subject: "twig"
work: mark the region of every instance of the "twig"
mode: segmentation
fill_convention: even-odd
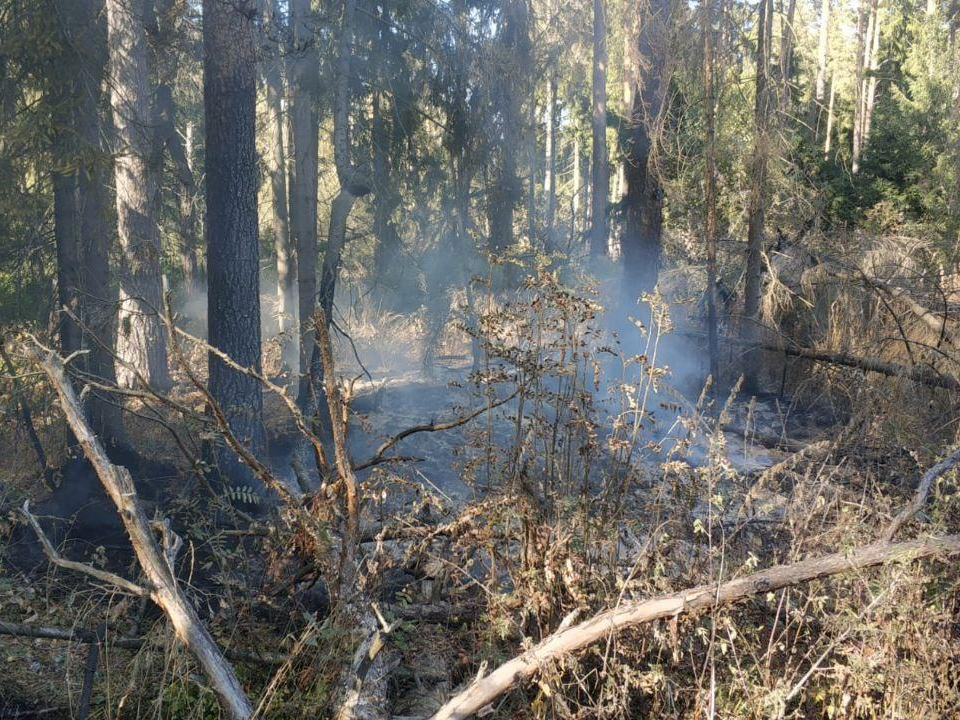
[[[402,440],[417,433],[443,431],[455,428],[466,424],[484,413],[503,405],[517,396],[525,386],[520,385],[511,393],[503,398],[492,403],[478,408],[465,415],[443,422],[434,422],[412,426],[392,436],[380,445],[374,455],[354,467],[355,470],[360,470],[385,461],[384,453]]]

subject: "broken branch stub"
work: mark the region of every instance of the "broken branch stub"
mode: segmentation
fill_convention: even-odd
[[[25,351],[46,373],[51,380],[68,423],[119,513],[139,563],[150,585],[150,596],[163,610],[169,619],[177,636],[194,654],[226,713],[235,720],[245,720],[253,716],[253,709],[231,666],[202,623],[194,608],[180,588],[152,532],[151,525],[140,505],[131,475],[126,468],[112,464],[101,444],[88,425],[75,392],[67,377],[61,357],[32,337],[32,344],[25,345]]]

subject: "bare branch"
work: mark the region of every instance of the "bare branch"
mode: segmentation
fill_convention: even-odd
[[[61,567],[91,576],[101,581],[115,586],[133,595],[144,597],[150,597],[151,591],[118,575],[81,562],[73,561],[63,557],[59,554],[45,534],[34,515],[29,510],[29,500],[26,500],[21,509],[22,514],[37,536],[46,555],[51,563]]]
[[[150,596],[165,612],[178,636],[192,652],[203,669],[226,714],[235,720],[246,720],[252,716],[253,709],[232,668],[200,620],[195,609],[182,592],[152,531],[150,524],[139,502],[131,475],[126,468],[111,463],[102,446],[88,425],[77,397],[58,354],[31,337],[32,345],[25,346],[26,354],[40,365],[52,381],[68,423],[117,509],[123,522],[140,565],[151,586]]]
[[[521,680],[533,676],[543,665],[625,629],[663,618],[674,617],[734,602],[759,593],[764,593],[816,579],[879,565],[960,553],[960,534],[936,538],[932,537],[894,544],[883,541],[852,550],[778,566],[717,585],[706,585],[647,600],[625,603],[599,614],[588,620],[550,635],[533,648],[504,663],[487,676],[477,680],[449,701],[434,715],[432,720],[461,720],[478,712]]]

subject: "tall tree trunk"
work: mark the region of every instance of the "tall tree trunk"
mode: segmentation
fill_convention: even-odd
[[[277,39],[282,32],[278,0],[266,0],[264,10],[264,31],[266,35],[266,45],[269,51],[263,62],[263,75],[269,118],[269,148],[266,166],[269,182],[277,276],[277,306],[278,330],[280,334],[281,356],[284,368],[292,368],[297,366],[296,334],[296,281],[295,254],[292,248],[287,204],[288,198],[286,176],[287,169],[284,136],[285,125],[283,104],[284,92],[281,56]]]
[[[309,395],[310,363],[315,341],[312,319],[316,304],[318,247],[317,230],[319,112],[320,78],[316,28],[310,7],[310,0],[290,0],[290,18],[293,46],[290,50],[289,76],[291,87],[291,125],[293,140],[294,172],[291,184],[290,211],[290,229],[297,255],[297,271],[300,375],[299,397],[304,403]]]
[[[764,228],[767,197],[767,169],[768,159],[770,98],[767,80],[772,12],[772,0],[761,0],[758,10],[756,66],[756,89],[754,119],[754,146],[751,167],[743,316],[740,329],[741,338],[748,342],[756,342],[758,336],[759,310],[762,289]],[[759,352],[755,347],[749,347],[744,356],[744,388],[749,394],[758,392]]]
[[[812,124],[815,130],[815,136],[819,134],[820,120],[826,95],[826,85],[828,69],[829,47],[829,34],[831,14],[831,0],[821,0],[820,17],[820,25],[818,35],[817,58],[817,68],[815,86]]]
[[[831,77],[830,84],[830,92],[828,106],[827,124],[826,125],[823,156],[825,161],[829,160],[830,153],[831,149],[834,119],[834,114],[836,87],[835,79]]]
[[[497,78],[492,89],[502,125],[499,132],[502,137],[499,149],[499,160],[491,182],[487,184],[488,202],[487,214],[490,228],[489,250],[497,258],[514,245],[514,217],[522,192],[522,184],[518,175],[517,160],[521,155],[521,130],[524,124],[521,114],[521,84],[529,72],[529,53],[528,20],[525,0],[501,0],[501,27],[496,40],[502,64],[495,71],[511,77],[510,83]]]
[[[334,101],[334,154],[340,189],[331,206],[327,245],[322,266],[318,296],[325,323],[329,327],[333,320],[333,309],[342,255],[346,242],[347,221],[355,201],[371,191],[371,181],[363,170],[353,165],[351,155],[349,116],[350,104],[350,81],[353,35],[357,0],[343,0],[343,11],[338,56],[338,65]],[[315,342],[312,348],[308,388],[302,390],[299,400],[302,407],[308,407],[312,401],[316,401],[318,406],[324,404],[320,401],[323,391],[323,371],[319,349]]]
[[[609,234],[607,208],[609,189],[609,168],[606,138],[607,113],[606,92],[607,52],[606,43],[606,0],[593,0],[593,49],[592,72],[592,146],[591,169],[591,192],[592,200],[590,238],[590,252],[592,257],[600,257],[606,253]]]
[[[780,106],[783,112],[789,111],[792,91],[793,56],[796,36],[794,25],[796,13],[796,0],[789,0],[787,13],[783,20],[780,62],[781,86]]]
[[[545,114],[545,132],[544,185],[543,189],[545,209],[544,218],[544,229],[547,247],[551,248],[556,244],[555,231],[557,195],[556,181],[557,165],[556,157],[557,152],[558,92],[558,77],[556,68],[552,68],[550,72],[547,84],[547,94]]]
[[[162,284],[160,266],[160,239],[156,213],[158,182],[156,170],[150,163],[153,135],[145,24],[146,0],[106,0],[111,76],[110,84],[115,134],[118,143],[115,170],[117,217],[122,259],[120,277],[119,313],[116,346],[118,357],[134,368],[153,386],[165,388],[170,386],[166,349],[166,340],[158,313],[161,306]],[[137,384],[136,374],[122,364],[117,372],[121,386],[132,387]]]
[[[670,6],[670,0],[650,0],[635,10],[641,14],[636,43],[626,61],[630,67],[629,77],[633,78],[633,85],[629,90],[629,115],[627,119],[623,166],[626,192],[620,200],[623,217],[621,247],[623,262],[623,288],[625,299],[635,304],[642,293],[652,290],[656,284],[659,269],[662,239],[662,190],[654,160],[654,145],[663,114],[665,94],[670,81],[666,77]]]
[[[82,314],[89,337],[84,340],[87,347],[86,369],[90,376],[108,387],[116,383],[116,370],[113,352],[116,326],[116,293],[112,288],[110,266],[110,249],[115,235],[109,221],[109,200],[107,190],[111,173],[111,158],[104,145],[105,130],[101,110],[108,59],[106,19],[103,0],[83,0],[75,4],[86,12],[86,21],[79,26],[84,29],[77,39],[83,73],[77,115],[77,135],[85,150],[79,166],[78,179],[78,206],[80,218],[80,245],[83,256],[81,285],[83,289]],[[86,399],[86,409],[90,424],[106,446],[126,443],[120,409],[114,398],[108,397],[100,390],[91,390]]]
[[[260,373],[261,359],[257,193],[256,123],[256,58],[252,0],[203,0],[204,94],[206,137],[206,189],[208,225],[207,257],[209,342],[236,362]],[[265,451],[260,382],[229,367],[214,354],[208,354],[209,392],[220,406],[235,436],[256,455]],[[250,470],[226,447],[217,448],[216,458],[221,473],[233,483],[255,488]]]
[[[399,105],[413,102],[407,81],[393,76],[390,57],[399,51],[394,49],[390,2],[381,2],[377,46],[374,52],[374,63],[380,87],[389,87],[393,90],[389,94],[378,91],[373,92],[372,105],[371,138],[373,166],[373,181],[376,187],[374,209],[373,230],[377,240],[374,257],[376,281],[390,298],[390,305],[396,309],[407,308],[407,287],[403,285],[403,269],[401,264],[402,240],[393,217],[402,200],[397,189],[397,177],[400,167],[398,153],[407,131],[401,117]]]
[[[873,29],[867,63],[866,89],[864,95],[863,126],[861,137],[861,153],[865,150],[869,142],[878,81],[877,72],[879,68],[879,54],[882,31],[878,0],[873,0],[871,9],[873,17]]]
[[[874,29],[876,20],[876,0],[871,0],[869,7],[862,6],[858,16],[857,36],[858,40],[856,63],[856,83],[851,171],[853,175],[859,174],[860,166],[865,142],[864,137],[865,119],[869,89],[868,73],[871,65]]]
[[[191,158],[192,146],[177,130],[177,111],[173,91],[173,85],[178,74],[181,54],[178,23],[181,6],[176,0],[148,0],[146,26],[152,43],[154,71],[159,78],[154,96],[152,124],[154,135],[151,165],[159,172],[162,167],[164,151],[168,153],[176,180],[174,191],[177,209],[177,242],[185,288],[189,294],[196,291],[199,278],[196,257],[197,239],[196,186]]]
[[[582,227],[583,204],[583,172],[582,145],[580,133],[578,132],[574,136],[573,159],[573,168],[571,208],[571,245],[579,238]]]
[[[373,179],[376,185],[376,201],[374,207],[373,229],[377,242],[374,255],[375,273],[378,283],[395,295],[390,303],[399,308],[394,301],[399,299],[396,295],[401,293],[399,260],[403,242],[392,218],[401,201],[394,182],[395,169],[392,160],[393,145],[391,135],[392,126],[385,120],[383,104],[385,99],[378,90],[373,96],[373,116],[371,126],[371,135],[373,163]]]
[[[718,321],[717,306],[717,207],[715,142],[714,48],[713,37],[713,0],[702,0],[703,19],[703,64],[705,123],[705,150],[704,183],[705,216],[704,221],[707,269],[707,326],[711,389],[711,394],[715,402],[717,395],[716,388],[719,381]]]

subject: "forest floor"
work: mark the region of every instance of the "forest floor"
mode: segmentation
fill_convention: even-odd
[[[517,646],[545,636],[565,615],[701,583],[715,576],[718,556],[729,569],[771,565],[804,552],[864,541],[911,489],[922,463],[898,447],[877,445],[865,437],[842,440],[846,418],[821,397],[770,395],[746,401],[733,391],[718,420],[698,412],[698,386],[667,390],[667,381],[648,401],[657,409],[645,422],[634,468],[625,477],[627,491],[611,500],[611,485],[561,491],[503,473],[512,465],[533,469],[527,452],[529,425],[519,426],[516,399],[451,429],[417,433],[400,441],[392,451],[416,460],[383,464],[360,474],[365,494],[363,553],[384,611],[399,623],[390,643],[392,712],[397,717],[427,717],[452,691],[477,673],[477,657],[502,660]],[[321,638],[336,645],[341,632],[324,619],[329,598],[317,570],[298,558],[304,540],[287,528],[237,542],[209,523],[204,507],[168,488],[150,508],[173,516],[193,545],[185,577],[220,642],[231,649],[288,652],[296,661],[264,675],[262,665],[238,663],[242,675],[278,717],[297,717],[326,703],[333,661]],[[138,611],[133,602],[69,572],[5,563],[0,578],[0,621],[91,630],[105,621],[151,638],[137,654],[117,648],[102,659],[94,711],[128,702],[166,717],[206,717],[212,703],[155,613]],[[382,328],[363,325],[350,331],[369,376],[355,382],[349,448],[355,463],[374,454],[380,442],[406,428],[458,419],[511,392],[509,381],[478,385],[463,338],[444,343],[429,368],[422,365],[423,347],[401,327],[402,343]],[[803,659],[847,640],[829,617],[865,611],[861,592],[806,615],[781,617],[776,598],[768,598],[738,623],[740,651],[756,653],[755,667],[728,671],[748,696],[767,697],[784,683],[797,684],[811,666]],[[71,717],[84,680],[86,644],[2,638],[9,678],[0,685],[0,718],[25,708],[53,708],[50,717]],[[650,708],[671,706],[682,684],[704,691],[706,681],[678,659],[714,651],[701,626],[687,635],[658,630],[615,664],[591,655],[579,676],[598,663],[625,682],[648,685]],[[1,499],[5,536],[25,541],[15,511],[27,496],[41,508],[46,494],[22,436],[10,426]],[[187,469],[165,427],[136,417],[130,425],[140,448],[163,468]],[[265,413],[277,473],[289,472],[290,417],[282,402],[266,394]],[[610,441],[617,408],[608,395],[611,386],[594,388],[599,445]],[[130,558],[89,542],[77,556],[129,574]],[[63,426],[51,404],[36,420],[46,447],[62,448]],[[340,343],[337,368],[348,378],[362,376],[353,347]],[[185,405],[202,409],[202,398],[181,380],[173,394]],[[583,704],[610,702],[614,690],[573,692]],[[554,695],[559,677],[547,676],[534,696],[541,705]],[[778,663],[783,678],[760,671]],[[771,644],[788,627],[794,639]],[[604,474],[616,461],[614,452],[603,462]],[[195,368],[204,364],[200,351],[192,354]],[[934,631],[925,623],[917,635]]]

